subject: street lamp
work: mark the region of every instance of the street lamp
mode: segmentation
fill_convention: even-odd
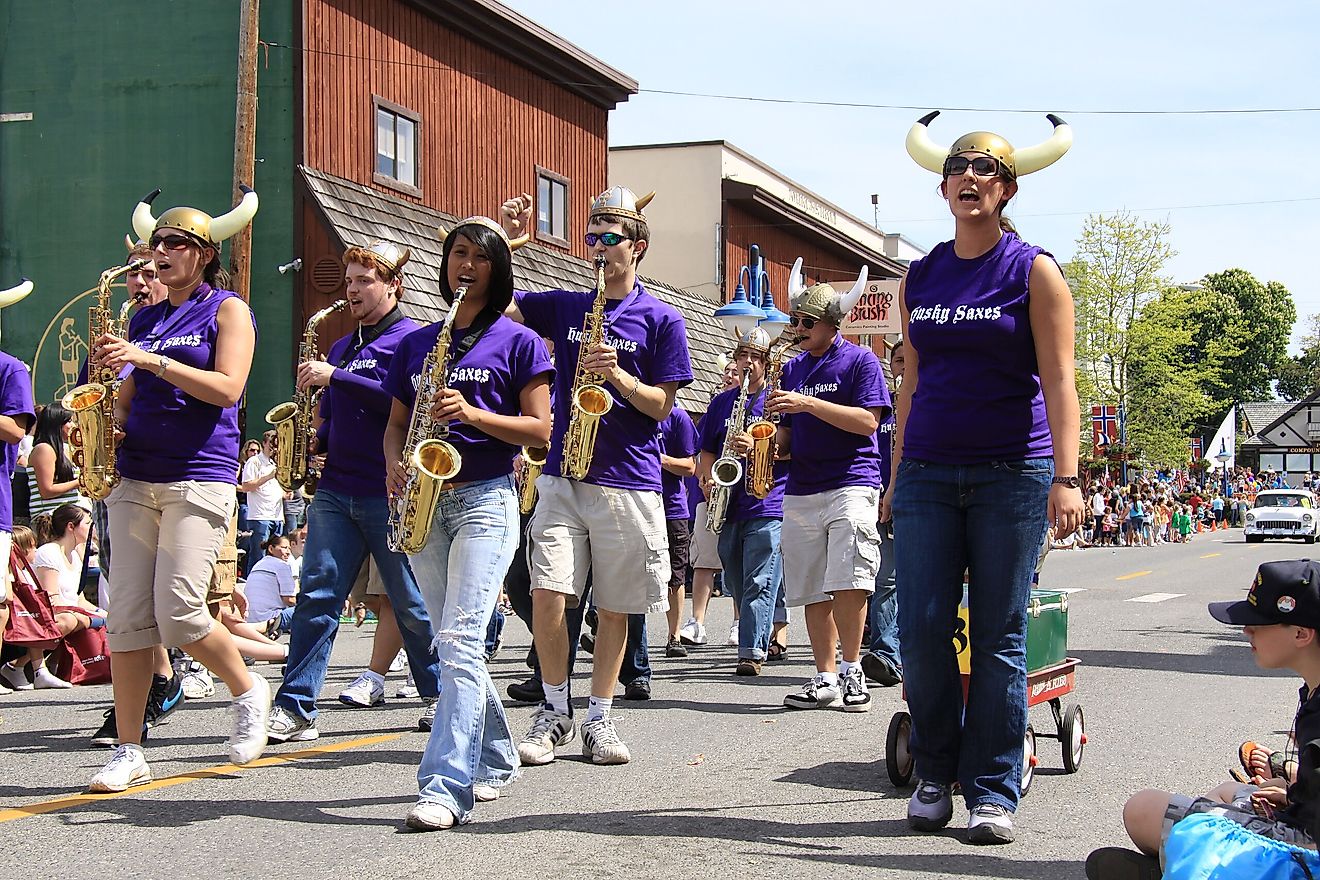
[[[1232,458],[1232,454],[1226,450],[1226,439],[1221,438],[1221,450],[1214,455],[1214,459],[1219,463],[1222,471],[1222,493],[1226,499],[1229,494],[1229,477],[1227,469],[1227,463]]]
[[[767,315],[760,306],[760,286],[761,276],[753,271],[751,267],[759,265],[759,246],[754,244],[750,248],[751,266],[745,265],[741,267],[738,283],[731,301],[715,310],[714,316],[735,339],[740,339],[759,324]],[[744,277],[747,281],[747,287],[743,286]]]
[[[764,315],[757,325],[765,329],[771,340],[777,340],[789,325],[790,315],[778,309],[774,302],[772,293],[770,289],[768,275],[764,268],[764,259],[762,259],[759,271],[761,282],[761,298],[760,305]]]

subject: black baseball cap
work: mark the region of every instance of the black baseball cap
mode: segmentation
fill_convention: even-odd
[[[1209,603],[1210,615],[1221,622],[1240,626],[1286,624],[1320,630],[1320,563],[1305,559],[1262,563],[1259,568],[1245,599],[1240,601]]]

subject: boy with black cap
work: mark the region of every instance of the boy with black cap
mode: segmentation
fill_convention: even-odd
[[[1292,731],[1300,762],[1296,782],[1290,785],[1283,779],[1254,777],[1252,784],[1228,782],[1199,798],[1153,790],[1138,792],[1124,807],[1125,828],[1141,853],[1111,847],[1093,851],[1085,863],[1089,880],[1157,880],[1162,875],[1158,855],[1173,825],[1190,814],[1207,813],[1222,816],[1259,835],[1295,846],[1316,850],[1317,821],[1320,817],[1320,615],[1320,564],[1310,559],[1262,563],[1244,601],[1210,603],[1209,613],[1220,622],[1242,626],[1258,666],[1267,669],[1292,669],[1304,678]]]

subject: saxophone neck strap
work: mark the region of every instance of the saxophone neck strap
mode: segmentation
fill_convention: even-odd
[[[452,346],[449,364],[450,369],[456,365],[466,354],[472,350],[483,335],[499,318],[500,314],[487,307],[479,313],[468,327],[463,330],[465,335]]]
[[[337,369],[342,369],[356,358],[360,353],[377,339],[405,317],[400,308],[396,305],[394,309],[374,325],[365,328],[359,324],[356,333],[356,345],[350,346],[335,365]]]

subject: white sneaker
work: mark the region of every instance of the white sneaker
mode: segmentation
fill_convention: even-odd
[[[496,801],[501,796],[501,789],[494,786],[478,784],[473,784],[473,790],[474,800],[479,803]]]
[[[347,705],[368,708],[381,704],[385,702],[385,691],[383,681],[367,671],[361,674],[348,686],[341,691],[338,697],[339,701]]]
[[[440,804],[431,802],[418,802],[410,812],[405,820],[407,827],[417,831],[426,831],[443,830],[452,828],[456,821],[453,813],[446,807]]]
[[[630,763],[630,752],[619,737],[612,719],[606,717],[582,724],[582,752],[585,757],[589,757],[595,765],[618,765]]]
[[[937,831],[944,828],[952,818],[953,808],[951,786],[921,780],[910,800],[908,808],[908,820],[910,827],[917,831],[928,832]]]
[[[739,629],[739,625],[736,620],[731,626],[728,637],[725,643],[726,647],[739,647],[739,642],[738,634]]]
[[[1003,806],[993,803],[983,803],[971,808],[968,826],[968,842],[974,844],[1004,844],[1013,842],[1015,838],[1012,816]]]
[[[418,689],[415,685],[412,671],[410,669],[404,684],[400,686],[396,692],[396,697],[401,698],[412,698],[417,697],[419,693]]]
[[[2,681],[0,681],[0,695],[5,695],[14,693],[14,689],[10,687]]]
[[[43,665],[38,666],[34,675],[34,685],[36,689],[69,689],[75,687],[70,682],[60,679],[46,667]]]
[[[215,691],[213,679],[210,672],[196,660],[187,662],[182,679],[182,685],[185,698],[194,700],[208,698],[214,695]]]
[[[109,761],[92,779],[87,791],[101,793],[124,791],[130,787],[145,784],[152,781],[152,776],[143,751],[140,745],[130,743],[119,746]]]
[[[229,753],[231,762],[240,765],[249,763],[260,756],[268,743],[268,726],[272,697],[268,682],[263,677],[252,673],[252,685],[248,691],[235,698],[230,706],[233,719],[233,731],[229,740]]]
[[[843,705],[840,685],[828,683],[819,673],[804,684],[801,690],[784,696],[783,703],[786,707],[800,709],[834,708]]]
[[[681,627],[679,633],[680,640],[683,644],[690,645],[705,645],[707,642],[707,636],[705,626],[699,623],[693,618],[689,618],[688,622]]]
[[[407,664],[406,653],[404,649],[400,649],[392,661],[388,668],[388,672],[392,673],[396,673],[403,670]]]
[[[35,686],[27,680],[24,668],[17,668],[7,663],[0,666],[0,679],[13,690],[22,691],[33,690]]]
[[[571,716],[557,714],[548,703],[543,703],[534,715],[532,727],[518,745],[518,751],[521,762],[529,766],[539,766],[553,762],[556,756],[555,749],[569,743],[576,735],[576,726]]]

